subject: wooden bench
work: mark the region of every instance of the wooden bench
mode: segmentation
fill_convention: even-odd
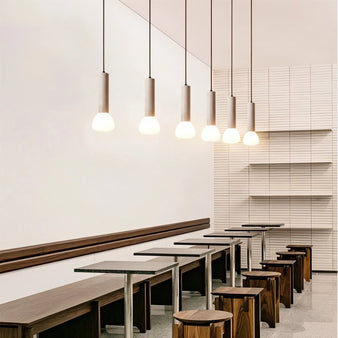
[[[39,338],[100,338],[101,327],[107,324],[123,325],[123,278],[118,276],[102,275],[77,282],[6,303],[0,305],[0,338],[32,338],[35,334],[39,334]],[[134,285],[134,325],[144,332],[150,328],[150,305],[148,287],[146,279],[139,278]]]
[[[254,338],[260,337],[261,304],[260,299],[260,294],[263,290],[263,288],[234,287],[220,287],[212,291],[213,296],[217,296],[215,300],[215,309],[229,312],[233,314],[233,337],[239,337]]]
[[[6,303],[0,305],[0,338],[31,338],[39,332],[39,338],[95,338],[100,336],[100,328],[107,324],[114,324],[123,325],[124,321],[123,306],[123,278],[118,276],[103,275],[67,285]],[[31,246],[0,251],[0,274],[16,270],[94,253],[123,247],[154,240],[205,229],[210,227],[210,218],[201,219],[122,232]],[[143,332],[150,328],[150,281],[149,277],[135,277],[134,292],[134,324]]]
[[[291,251],[298,251],[298,252],[302,251],[306,253],[306,254],[303,261],[304,262],[303,269],[304,279],[309,283],[312,278],[312,245],[296,244],[291,244],[293,245],[288,245],[287,248]]]
[[[261,293],[261,320],[269,324],[269,326],[274,328],[279,321],[279,314],[280,286],[279,281],[280,273],[276,272],[268,271],[253,271],[241,273],[243,276],[247,278],[243,280],[243,286],[247,287],[260,288],[264,289]]]
[[[286,308],[290,308],[293,303],[294,271],[294,264],[297,262],[294,260],[265,260],[260,263],[264,270],[277,272],[281,273],[280,280],[280,302],[284,304]]]

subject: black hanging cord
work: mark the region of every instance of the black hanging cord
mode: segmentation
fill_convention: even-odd
[[[252,75],[253,71],[252,72],[253,56],[253,42],[252,44],[253,38],[253,7],[252,0],[250,0],[250,102],[252,102],[252,91],[253,93],[252,86],[252,77],[253,79]]]
[[[105,72],[105,0],[103,0],[103,21],[102,19],[103,25],[103,41],[102,60],[103,72]]]
[[[210,91],[213,91],[213,0],[210,0]]]
[[[185,47],[184,45],[185,53],[185,85],[187,85],[187,0],[185,0]]]
[[[231,62],[231,86],[230,93],[232,97],[233,95],[233,0],[231,0],[231,56],[230,54]]]
[[[151,78],[151,0],[149,0],[148,5],[148,9],[149,11],[148,16],[148,27],[149,39],[148,43],[149,51],[149,78]]]

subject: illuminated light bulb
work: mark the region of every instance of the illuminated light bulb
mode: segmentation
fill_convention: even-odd
[[[144,135],[154,135],[159,133],[160,131],[160,125],[156,117],[154,116],[144,116],[141,121],[138,128],[140,133]]]
[[[258,145],[259,143],[259,138],[256,132],[252,131],[248,131],[244,136],[243,141],[244,144],[250,146]]]
[[[92,128],[94,131],[101,132],[108,132],[114,130],[115,126],[114,120],[113,120],[112,116],[108,113],[102,112],[98,112],[93,119],[92,124]]]
[[[231,144],[235,144],[239,142],[240,142],[241,138],[239,133],[237,129],[235,128],[227,128],[225,132],[223,134],[223,142],[226,143]]]
[[[194,137],[195,137],[195,129],[193,125],[190,121],[181,121],[177,126],[175,132],[176,137],[183,139],[190,139]]]
[[[202,140],[209,142],[216,142],[220,140],[220,133],[218,127],[215,125],[208,125],[204,127],[201,137],[202,137]]]

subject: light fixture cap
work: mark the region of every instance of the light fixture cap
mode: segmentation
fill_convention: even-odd
[[[207,125],[216,125],[216,94],[214,91],[210,90],[207,94]]]

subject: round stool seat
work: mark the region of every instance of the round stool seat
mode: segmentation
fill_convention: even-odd
[[[249,271],[247,272],[243,272],[242,275],[246,277],[262,279],[267,278],[276,277],[280,277],[281,273],[277,272],[269,271]]]
[[[179,321],[185,324],[206,325],[212,323],[216,323],[226,321],[232,318],[233,314],[228,312],[215,310],[190,310],[186,311],[181,311],[173,314],[173,317]]]

